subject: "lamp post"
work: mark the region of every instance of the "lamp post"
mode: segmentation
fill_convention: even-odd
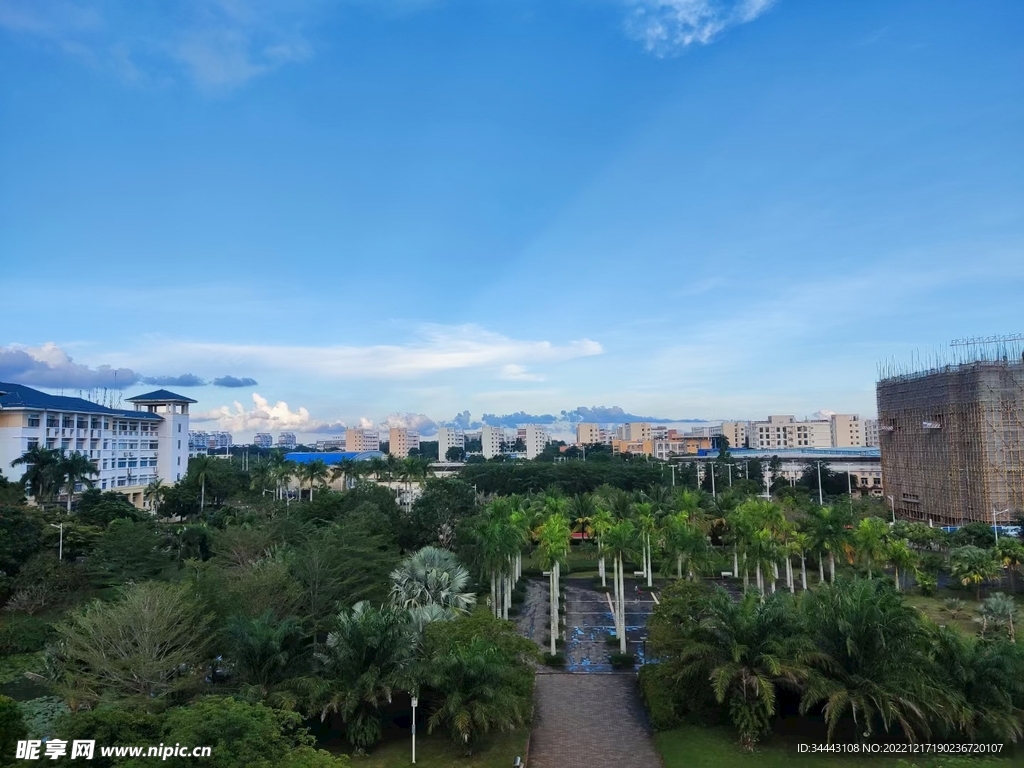
[[[55,524],[50,524],[49,523],[50,527],[59,528],[59,560],[63,561],[62,560],[62,554],[63,532],[63,521],[59,525]]]
[[[847,468],[848,482],[848,494],[852,499],[852,478],[851,471]]]
[[[412,740],[412,763],[416,764],[416,709],[418,705],[418,697],[414,694],[411,699],[412,711],[412,726],[411,730]]]
[[[996,516],[1004,514],[1008,512],[1009,508],[1005,509],[1001,511],[997,511],[993,508],[992,518],[993,520],[993,531],[995,535],[995,543],[998,544],[998,540],[999,536],[998,531],[998,527],[996,521]]]
[[[819,490],[819,505],[823,507],[823,493],[821,477],[821,460],[816,461],[817,469],[817,474]]]
[[[711,469],[711,478],[712,492],[713,498],[716,498],[717,496],[715,484],[715,475],[714,468],[715,462],[709,462]]]

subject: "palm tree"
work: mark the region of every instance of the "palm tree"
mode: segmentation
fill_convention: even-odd
[[[288,618],[279,622],[275,621],[273,611],[269,610],[257,618],[235,617],[228,623],[227,634],[230,645],[229,655],[231,659],[234,676],[246,686],[247,693],[258,701],[266,701],[273,691],[293,675],[302,656],[302,626],[296,618]]]
[[[188,466],[188,473],[194,475],[201,486],[201,496],[200,511],[202,512],[205,506],[205,488],[208,475],[213,465],[213,459],[205,455],[200,455],[190,459]]]
[[[567,519],[561,511],[565,504],[551,503],[546,499],[546,506],[556,508],[535,532],[538,542],[538,553],[543,567],[549,569],[550,619],[550,655],[555,656],[560,623],[559,618],[560,569],[568,554],[571,537],[571,530]]]
[[[273,466],[268,462],[261,462],[256,464],[249,470],[250,482],[250,488],[255,491],[259,491],[261,495],[265,495],[269,486],[273,484]]]
[[[322,484],[328,481],[329,471],[325,462],[319,458],[298,466],[298,474],[300,482],[304,481],[309,483],[310,501],[313,499],[314,488],[314,484]]]
[[[916,570],[920,560],[919,554],[911,548],[905,539],[895,539],[888,542],[885,548],[885,557],[893,566],[895,570],[895,583],[897,591],[901,591],[901,570],[904,574],[909,570]]]
[[[99,468],[95,462],[82,453],[75,452],[69,454],[58,461],[54,469],[56,477],[60,478],[67,494],[67,513],[70,514],[74,493],[77,485],[81,484],[91,488],[95,483],[93,476],[99,474]]]
[[[353,469],[356,463],[349,460],[344,460],[330,467],[330,482],[333,483],[341,479],[343,489],[345,488],[348,479],[354,475]]]
[[[663,542],[668,553],[675,556],[677,578],[682,580],[684,561],[687,567],[688,580],[694,580],[696,573],[703,571],[709,560],[710,548],[705,533],[692,522],[686,513],[680,512],[666,518],[661,530]]]
[[[22,465],[26,467],[22,480],[30,495],[34,497],[38,503],[50,500],[59,481],[56,476],[56,468],[63,455],[59,450],[36,446],[28,450],[10,463],[12,468]]]
[[[741,745],[751,751],[758,740],[769,732],[776,712],[777,688],[781,686],[797,690],[809,673],[808,663],[815,658],[814,646],[802,628],[789,596],[780,593],[761,603],[749,594],[737,603],[720,589],[707,603],[697,619],[684,630],[687,641],[676,660],[670,663],[677,667],[679,678],[695,686],[710,682],[715,699],[721,704],[727,704],[731,719],[739,732]]]
[[[888,531],[888,524],[882,519],[875,517],[870,517],[861,520],[855,530],[853,536],[855,549],[859,557],[865,561],[869,580],[872,576],[872,568],[874,563],[884,557],[886,550],[885,538]]]
[[[475,534],[477,549],[476,561],[482,573],[490,577],[492,614],[497,618],[508,619],[508,610],[511,606],[512,583],[518,574],[518,559],[526,539],[526,532],[519,512],[508,499],[498,498],[485,507]]]
[[[634,505],[637,522],[641,538],[643,567],[644,577],[648,588],[652,588],[652,536],[656,530],[656,521],[654,515],[654,506],[649,502],[639,502]]]
[[[812,507],[809,511],[809,531],[814,549],[821,553],[827,552],[829,557],[829,580],[835,583],[835,563],[836,553],[845,549],[849,540],[847,526],[852,524],[852,513],[847,505]],[[819,553],[819,582],[824,580],[822,561]]]
[[[606,562],[603,538],[614,523],[614,519],[608,509],[602,506],[598,506],[596,510],[592,515],[590,525],[597,542],[599,557],[598,567],[599,573],[602,583],[602,587],[606,587]]]
[[[976,599],[981,600],[981,584],[999,576],[1001,572],[1001,566],[990,550],[986,550],[972,545],[967,545],[952,550],[950,554],[951,562],[951,576],[965,587],[972,584],[976,586]]]
[[[1001,628],[1006,627],[1011,643],[1015,643],[1015,629],[1014,620],[1016,612],[1016,604],[1014,598],[998,591],[984,600],[980,609],[983,622],[983,635],[989,623]]]
[[[790,551],[800,557],[801,565],[801,580],[802,590],[806,591],[808,587],[807,582],[806,557],[807,551],[810,545],[810,536],[802,532],[794,532],[790,538]]]
[[[282,460],[278,463],[273,464],[272,473],[277,491],[277,499],[290,500],[289,486],[291,479],[297,475],[297,466],[294,462]]]
[[[927,627],[914,609],[884,580],[856,579],[822,586],[801,598],[801,608],[821,655],[814,660],[801,702],[802,715],[822,705],[830,741],[839,722],[846,716],[851,716],[865,738],[869,738],[879,723],[888,731],[895,724],[900,726],[905,737],[913,742],[932,733],[932,723],[955,723],[960,705],[943,682],[943,673],[932,657]]]
[[[146,486],[144,493],[144,497],[149,504],[154,513],[158,514],[160,504],[168,491],[161,478],[156,478]]]
[[[1010,590],[1011,594],[1016,592],[1016,573],[1019,568],[1024,562],[1024,544],[1020,540],[1004,536],[996,545],[996,555],[1008,569],[1010,577]]]
[[[636,555],[639,541],[639,534],[632,521],[627,519],[616,523],[612,528],[608,530],[604,537],[606,548],[613,560],[613,578],[615,586],[614,620],[619,643],[620,653],[626,654],[626,646],[624,564],[627,558],[631,558]]]
[[[322,721],[330,715],[338,715],[345,724],[347,738],[357,749],[364,750],[374,745],[381,737],[383,726],[382,707],[391,702],[394,691],[415,690],[417,682],[414,672],[418,636],[406,610],[388,605],[376,610],[362,600],[349,611],[343,610],[337,616],[321,652],[315,654],[316,666],[315,674],[299,681],[298,686],[305,694],[307,714],[320,716]]]
[[[427,605],[438,605],[445,609],[451,617],[467,613],[476,602],[476,595],[468,589],[470,578],[469,573],[452,552],[434,547],[427,546],[405,559],[391,574],[391,597],[393,605],[406,609]]]
[[[531,712],[529,693],[520,690],[517,668],[508,661],[497,647],[480,637],[474,637],[469,643],[456,645],[445,655],[431,660],[428,678],[432,688],[442,696],[427,723],[430,734],[438,727],[447,726],[453,740],[464,748],[467,754],[471,754],[475,742],[482,735],[492,731],[508,732],[524,726],[530,720]]]

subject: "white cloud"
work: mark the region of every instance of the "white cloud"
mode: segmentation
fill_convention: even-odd
[[[196,342],[181,342],[153,345],[165,359],[187,360],[192,364],[230,361],[235,365],[245,362],[257,369],[303,373],[334,380],[353,380],[409,379],[440,373],[471,369],[492,369],[498,377],[538,381],[537,374],[526,374],[524,364],[556,363],[604,353],[600,343],[586,338],[559,344],[548,341],[520,340],[487,331],[477,326],[445,326],[432,325],[423,327],[415,339],[404,344],[359,346],[300,346],[244,345]]]
[[[140,381],[142,377],[135,371],[128,367],[116,368],[106,364],[94,367],[77,363],[60,347],[51,342],[36,347],[17,345],[0,347],[0,380],[35,387],[81,389],[108,388],[122,389]]]
[[[403,428],[415,430],[421,434],[433,434],[436,430],[436,424],[430,417],[425,414],[417,413],[391,413],[380,425],[382,429],[399,428]]]
[[[292,411],[286,401],[279,401],[273,405],[265,398],[256,392],[252,394],[253,407],[247,410],[240,401],[234,401],[233,407],[223,406],[210,411],[191,414],[191,421],[197,424],[215,422],[220,430],[239,433],[256,432],[290,431],[304,433],[335,433],[345,430],[344,422],[327,422],[314,419],[304,406]]]
[[[501,379],[517,381],[543,381],[545,377],[538,374],[529,373],[524,366],[516,364],[507,364],[502,367],[500,377]]]
[[[665,56],[677,53],[694,44],[705,45],[709,44],[728,28],[754,20],[772,6],[775,0],[625,0],[631,9],[626,25],[629,34],[643,44],[646,50],[659,56]]]
[[[131,2],[120,7],[90,2],[39,2],[35,0],[0,0],[0,28],[41,40],[99,70],[110,71],[128,83],[165,83],[182,72],[204,91],[227,91],[287,64],[308,59],[312,54],[312,45],[303,32],[304,22],[312,20],[308,2],[297,0],[280,4],[259,0],[193,0],[187,3],[159,6]]]

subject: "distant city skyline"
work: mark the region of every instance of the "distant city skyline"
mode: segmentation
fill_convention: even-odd
[[[330,435],[343,424],[387,427],[454,420],[456,414],[552,414],[582,406],[619,406],[632,414],[720,420],[832,411],[874,415],[876,366],[965,336],[1020,332],[1024,267],[1024,66],[1024,4],[1014,1],[799,3],[794,0],[391,0],[345,3],[196,0],[181,4],[0,1],[0,379],[73,395],[80,389],[132,396],[161,386],[198,400],[191,413],[196,429]]]

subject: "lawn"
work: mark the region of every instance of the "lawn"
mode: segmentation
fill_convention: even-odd
[[[464,756],[461,748],[456,745],[444,734],[417,736],[416,765],[425,768],[509,768],[516,756],[520,756],[526,761],[527,732],[522,731],[509,734],[496,734],[470,757]],[[352,757],[353,768],[399,768],[411,764],[411,739],[388,741],[372,751],[371,755]]]
[[[698,726],[684,726],[679,728],[655,734],[655,744],[663,759],[665,768],[790,768],[795,765],[804,768],[941,768],[954,765],[975,768],[1008,768],[1012,765],[1020,765],[1020,757],[1006,756],[1004,760],[983,757],[954,760],[948,758],[907,755],[903,760],[898,758],[831,755],[800,755],[797,751],[797,742],[776,738],[769,744],[759,746],[752,755],[741,750],[733,733],[727,729]]]

